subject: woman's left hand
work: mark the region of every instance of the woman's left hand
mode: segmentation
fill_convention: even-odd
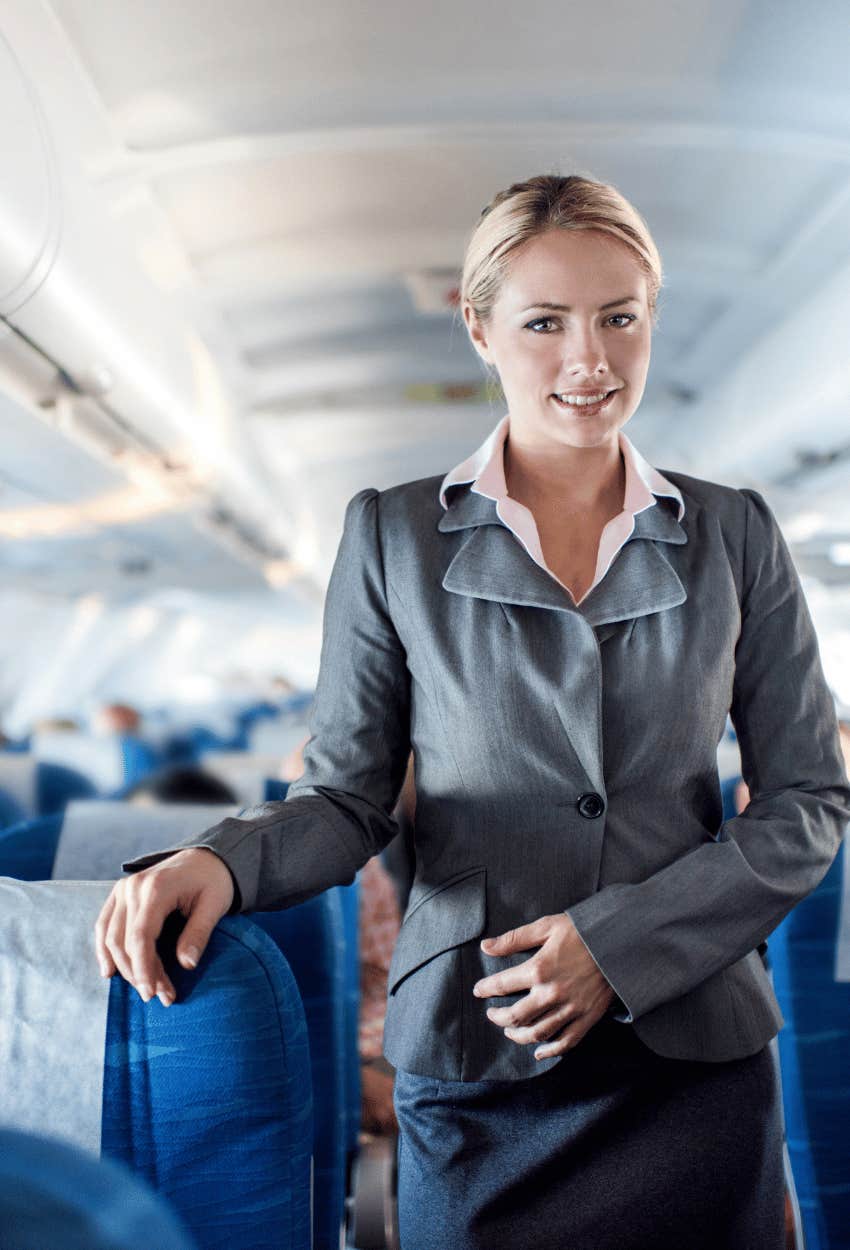
[[[534,1051],[535,1058],[542,1059],[563,1053],[578,1042],[605,1014],[615,997],[614,991],[587,950],[569,916],[565,912],[541,917],[535,921],[481,942],[481,950],[488,955],[505,956],[534,947],[540,948],[531,958],[515,966],[481,980],[472,988],[475,996],[486,998],[517,993],[526,989],[530,992],[511,1006],[487,1009],[488,1018],[503,1029],[508,1039],[522,1045],[545,1042]]]

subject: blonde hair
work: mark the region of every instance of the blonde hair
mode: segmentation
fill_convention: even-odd
[[[631,203],[613,186],[578,175],[563,176],[553,175],[536,175],[497,193],[483,211],[467,245],[460,287],[460,304],[468,302],[482,324],[489,320],[506,272],[508,259],[512,253],[534,237],[551,229],[604,231],[631,249],[646,278],[648,302],[651,315],[655,320],[658,295],[663,279],[660,255],[644,220]]]

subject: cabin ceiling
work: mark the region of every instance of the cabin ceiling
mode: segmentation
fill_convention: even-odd
[[[113,219],[120,223],[151,280],[196,326],[213,354],[246,442],[271,474],[300,528],[298,557],[321,585],[331,565],[345,501],[357,490],[444,471],[478,444],[502,413],[496,401],[482,401],[483,372],[446,297],[472,225],[495,191],[534,172],[582,172],[615,183],[647,217],[662,254],[666,276],[647,392],[628,433],[654,464],[700,473],[683,452],[682,422],[776,322],[850,259],[850,13],[844,0],[823,0],[806,8],[786,0],[715,0],[517,4],[503,0],[393,4],[328,0],[321,5],[270,0],[112,0],[52,0],[46,8],[62,28],[108,126],[80,137],[80,161]],[[435,312],[418,303],[411,274],[434,270]]]

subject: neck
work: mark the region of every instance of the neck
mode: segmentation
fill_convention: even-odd
[[[504,446],[505,479],[509,495],[533,511],[537,508],[561,513],[586,515],[601,511],[613,517],[622,510],[625,492],[625,466],[616,434],[613,441],[596,447],[580,448],[565,446],[554,448],[522,444],[510,432]]]

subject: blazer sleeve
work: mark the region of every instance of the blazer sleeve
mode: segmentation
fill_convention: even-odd
[[[642,882],[609,885],[567,910],[582,940],[629,1013],[615,1016],[626,1023],[685,992],[755,949],[794,906],[818,885],[838,851],[850,814],[850,790],[842,758],[834,705],[822,671],[816,636],[794,564],[775,518],[759,492],[745,488],[746,521],[740,631],[737,643],[731,716],[740,743],[743,776],[752,798],[744,812],[724,822],[714,840],[698,847]]]
[[[369,488],[356,494],[347,505],[343,534],[331,576],[325,604],[320,670],[310,723],[311,738],[304,752],[305,774],[289,788],[285,801],[260,804],[170,848],[128,862],[124,870],[136,871],[187,847],[208,847],[229,867],[237,889],[231,912],[282,908],[298,904],[334,885],[351,883],[360,867],[389,842],[399,830],[391,815],[402,785],[410,749],[410,691],[406,655],[388,612],[379,534],[378,491]]]

